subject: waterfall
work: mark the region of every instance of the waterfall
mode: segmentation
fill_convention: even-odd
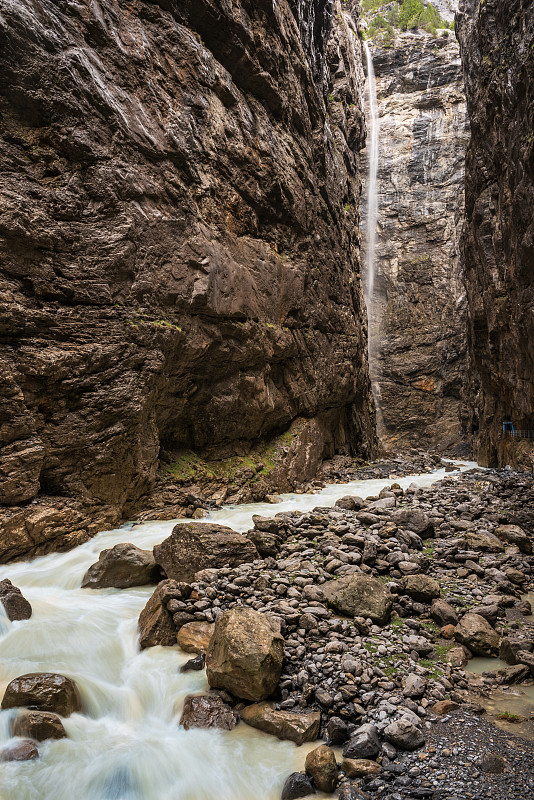
[[[366,260],[367,268],[367,296],[368,314],[370,309],[373,295],[375,274],[376,233],[378,213],[377,181],[379,150],[379,122],[376,91],[376,82],[372,57],[368,43],[364,42],[366,56],[369,108],[369,139],[367,147],[368,155],[367,214],[367,232]]]

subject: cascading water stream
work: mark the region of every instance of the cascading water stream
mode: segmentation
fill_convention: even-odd
[[[137,642],[137,619],[153,588],[91,590],[79,588],[82,576],[102,550],[128,540],[143,548],[151,548],[169,535],[177,521],[161,521],[127,525],[101,534],[71,551],[2,566],[0,578],[9,577],[33,605],[33,615],[28,621],[10,622],[4,615],[0,619],[0,698],[11,679],[29,672],[58,672],[75,680],[80,689],[84,710],[63,720],[69,738],[39,744],[40,758],[34,761],[2,763],[0,773],[0,800],[202,800],[279,800],[281,788],[288,774],[303,767],[305,756],[318,742],[298,747],[241,724],[232,732],[180,728],[178,724],[185,695],[207,691],[205,672],[179,673],[179,666],[191,657],[176,647],[154,647],[139,653]],[[391,482],[386,479],[331,485],[314,495],[288,495],[276,506],[265,503],[222,508],[205,519],[243,531],[252,527],[252,514],[272,516],[279,511],[329,506],[346,494],[374,495]],[[0,751],[10,740],[10,724],[16,710],[0,711]],[[413,481],[423,487],[446,475],[443,469],[432,474],[399,479],[403,488]]]
[[[379,152],[379,120],[377,103],[376,84],[372,55],[368,44],[364,41],[364,47],[366,56],[369,112],[368,126],[369,130],[368,157],[367,206],[367,231],[366,254],[367,276],[366,297],[369,317],[373,298],[375,274],[376,238],[378,215],[378,202],[377,183]]]

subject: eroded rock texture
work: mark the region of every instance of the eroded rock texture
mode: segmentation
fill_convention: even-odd
[[[377,239],[375,288],[371,309],[370,339],[372,374],[379,405],[379,433],[387,445],[415,445],[443,449],[459,444],[459,405],[465,362],[465,293],[460,276],[458,240],[463,211],[463,163],[468,130],[458,46],[451,31],[437,37],[421,32],[398,34],[392,47],[372,47],[376,77],[380,128],[378,188],[379,220]]]
[[[161,448],[174,455],[185,448],[217,457],[239,453],[303,420],[305,449],[293,448],[300,481],[312,475],[322,455],[336,450],[370,452],[375,445],[365,350],[366,326],[360,288],[358,224],[359,154],[364,136],[361,96],[360,44],[341,0],[233,0],[79,0],[5,0],[0,21],[0,154],[3,176],[0,233],[0,324],[2,381],[0,391],[0,501],[3,505],[0,560],[75,544],[140,507],[153,488]],[[296,480],[289,469],[279,471],[280,489]],[[330,118],[325,109],[333,92],[338,101]]]
[[[468,389],[469,412],[466,424],[475,441],[479,462],[483,464],[509,463],[528,469],[534,469],[534,439],[501,439],[502,421],[511,420],[517,430],[534,431],[534,16],[534,5],[526,0],[482,0],[461,0],[456,28],[460,42],[472,136],[466,159],[466,221],[462,245],[469,308],[470,382]]]

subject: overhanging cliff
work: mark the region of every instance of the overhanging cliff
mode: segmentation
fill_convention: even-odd
[[[3,505],[0,558],[76,543],[142,505],[153,489],[162,450],[170,461],[185,451],[219,458],[245,455],[287,430],[295,434],[273,466],[275,478],[263,488],[289,488],[311,476],[322,456],[338,451],[371,454],[376,444],[366,357],[366,326],[359,275],[359,150],[364,142],[359,41],[341,0],[290,1],[140,0],[5,0],[0,18],[0,155],[2,174],[0,331],[2,380],[0,410],[0,501]],[[270,473],[264,459],[257,473]],[[327,110],[335,94],[335,114]]]

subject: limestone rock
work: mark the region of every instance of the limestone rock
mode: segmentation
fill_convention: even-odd
[[[282,710],[276,711],[271,704],[264,702],[245,707],[241,712],[241,718],[249,725],[283,740],[293,741],[298,745],[317,739],[320,728],[320,712],[304,713]]]
[[[251,609],[243,607],[237,607],[223,613],[216,623],[214,632],[210,642],[206,658],[206,671],[209,685],[215,688],[224,688],[237,697],[254,701],[264,700],[274,691],[279,681],[284,653],[284,641],[281,635],[275,632],[267,617]]]
[[[516,525],[503,525],[495,528],[495,535],[503,541],[512,544],[517,545],[522,553],[530,555],[532,552],[532,543],[527,533],[520,527]]]
[[[423,745],[425,741],[424,736],[420,729],[413,724],[409,719],[402,717],[402,718],[389,724],[384,731],[384,735],[387,741],[391,743],[396,748],[409,751],[414,750]]]
[[[35,759],[39,757],[39,752],[34,742],[30,740],[25,740],[9,746],[0,751],[0,762],[26,761]]]
[[[343,758],[341,765],[342,770],[348,778],[362,778],[371,775],[378,775],[381,771],[381,767],[377,762],[367,759],[353,759]]]
[[[465,534],[465,540],[467,549],[478,551],[498,553],[504,551],[504,545],[498,537],[491,533],[473,532],[469,532]]]
[[[164,599],[166,589],[177,584],[173,581],[168,580],[160,582],[141,613],[138,622],[139,639],[141,649],[158,645],[167,646],[172,646],[176,644],[176,630],[172,615],[167,609]]]
[[[325,745],[320,746],[309,752],[305,761],[305,773],[310,776],[316,789],[329,794],[332,793],[336,785],[338,776],[338,768],[334,751],[329,747]]]
[[[184,701],[184,705],[180,721],[180,725],[186,730],[193,728],[215,728],[229,731],[234,729],[237,725],[239,721],[239,715],[223,702],[222,698],[212,695],[204,695],[202,696],[187,696]]]
[[[433,619],[440,628],[446,625],[456,625],[458,622],[458,615],[452,606],[443,599],[441,598],[433,600],[430,613]]]
[[[154,561],[153,552],[141,549],[130,543],[120,543],[109,549],[103,550],[99,555],[99,560],[87,570],[82,580],[82,588],[98,589],[111,587],[119,589],[157,583],[161,578],[161,571]]]
[[[298,798],[302,798],[316,793],[315,788],[306,774],[298,772],[293,772],[286,780],[283,787],[281,795],[281,800],[295,800]]]
[[[253,543],[244,536],[225,526],[209,523],[187,523],[175,525],[171,535],[160,544],[154,547],[155,562],[162,568],[167,577],[179,581],[191,581],[198,571],[208,568],[232,567],[258,558],[258,553]]]
[[[196,654],[206,652],[215,627],[214,623],[201,622],[194,622],[188,623],[181,627],[176,636],[177,642],[180,647],[184,652]]]
[[[378,755],[380,748],[380,743],[378,737],[378,732],[376,726],[371,723],[365,723],[356,730],[343,748],[343,754],[344,758],[353,759],[373,759]]]
[[[4,607],[7,616],[11,621],[20,620],[25,620],[30,618],[32,614],[32,609],[31,605],[22,594],[21,590],[17,587],[13,585],[9,579],[0,580],[0,600]]]
[[[14,679],[7,686],[1,705],[2,709],[29,706],[40,711],[50,711],[65,717],[82,710],[82,703],[78,689],[74,681],[69,678],[59,674],[49,673],[29,673]]]
[[[11,731],[13,736],[30,738],[36,741],[43,741],[49,739],[61,739],[67,736],[65,729],[58,715],[53,713],[42,711],[20,711],[14,719],[11,726]]]
[[[403,693],[405,697],[414,698],[419,698],[424,695],[426,687],[426,682],[423,677],[414,673],[412,673],[407,676],[404,684]]]
[[[436,580],[429,576],[422,574],[407,575],[403,580],[404,592],[413,599],[420,602],[429,603],[434,599],[440,597],[440,587]]]
[[[476,655],[494,655],[498,652],[499,644],[499,636],[482,616],[475,614],[467,613],[461,619],[455,630],[455,637],[457,641],[466,646]]]
[[[340,613],[349,616],[357,616],[370,619],[378,625],[384,625],[388,622],[393,600],[390,593],[381,581],[375,578],[361,574],[355,574],[332,581],[325,582],[321,588],[328,604],[330,606]]]
[[[425,512],[420,509],[414,508],[408,508],[399,510],[393,514],[393,519],[396,525],[407,529],[415,533],[420,536],[429,536],[433,534],[433,524],[430,518]]]

